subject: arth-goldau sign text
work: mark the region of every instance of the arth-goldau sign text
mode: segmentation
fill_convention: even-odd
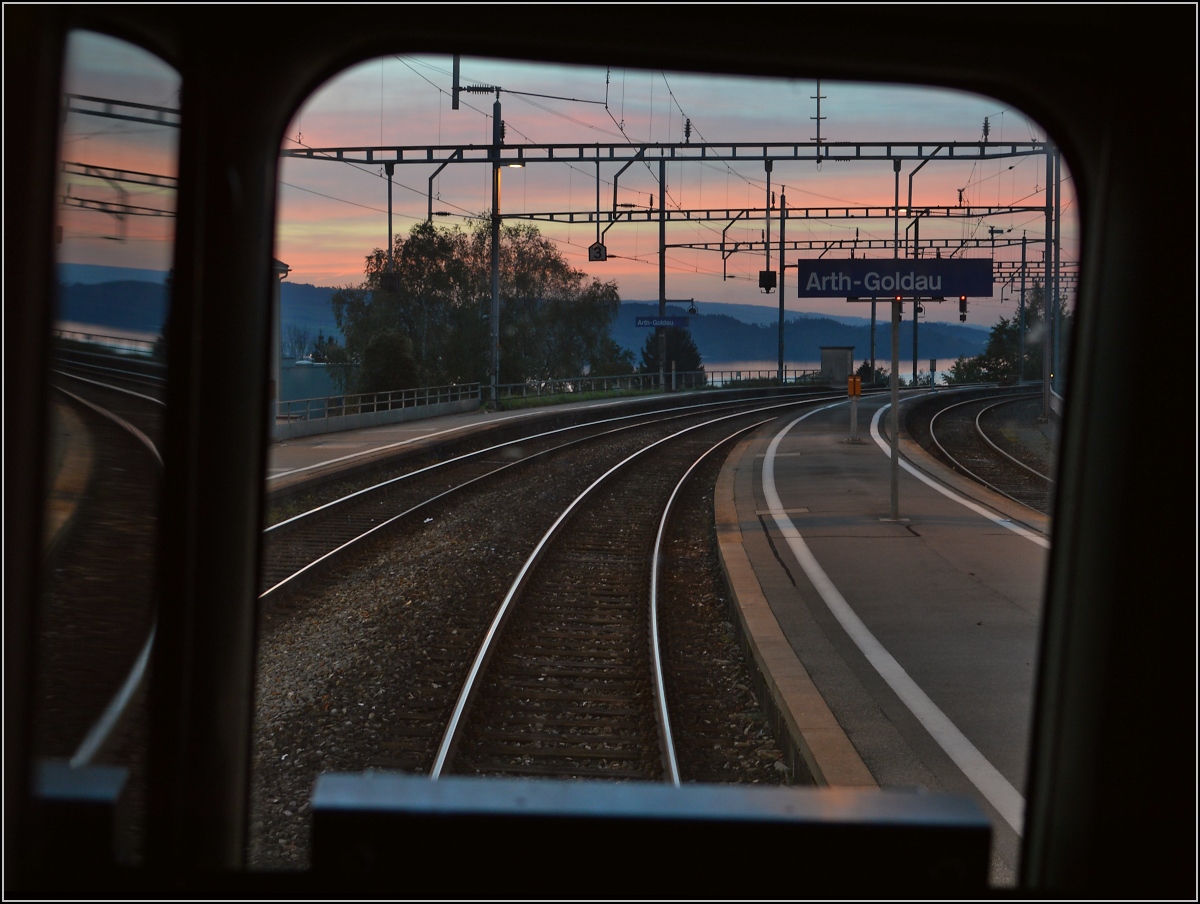
[[[798,298],[861,298],[866,300],[899,297],[991,297],[993,289],[992,259],[902,259],[802,260],[797,263],[798,283]]]
[[[669,316],[665,317],[636,317],[636,327],[667,327],[684,328],[688,326],[689,318],[685,316]]]

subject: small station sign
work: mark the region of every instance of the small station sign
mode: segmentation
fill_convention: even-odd
[[[636,327],[663,327],[686,328],[689,322],[689,318],[685,316],[669,316],[665,317],[636,317]]]

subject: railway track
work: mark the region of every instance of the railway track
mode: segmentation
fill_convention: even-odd
[[[54,533],[47,547],[39,613],[38,647],[35,672],[37,708],[33,717],[33,751],[38,758],[65,760],[73,767],[92,765],[122,766],[129,770],[125,791],[126,813],[116,843],[137,861],[144,837],[146,723],[145,682],[156,617],[154,582],[161,462],[154,440],[161,423],[161,405],[78,380],[55,380],[55,420],[71,433],[71,441],[52,466],[72,472],[66,481],[71,499],[55,499],[52,508]],[[61,514],[54,510],[71,503]]]
[[[49,550],[43,591],[38,674],[42,684],[36,743],[42,755],[66,758],[79,764],[92,761],[107,744],[133,689],[129,678],[147,647],[155,616],[152,592],[161,461],[150,434],[156,434],[160,415],[152,403],[90,384],[72,382],[69,390],[58,385],[59,417],[69,417],[87,432],[77,440],[91,451],[85,492],[77,502],[77,509]]]
[[[441,512],[410,518],[400,543],[363,545],[330,571],[305,582],[280,611],[264,611],[255,779],[256,827],[252,857],[263,866],[303,862],[307,843],[303,788],[315,772],[377,768],[431,774],[466,677],[506,595],[538,540],[596,477],[651,443],[705,419],[693,414],[659,424],[641,425],[553,454],[479,484]],[[691,564],[679,585],[667,582],[675,606],[664,627],[673,637],[670,693],[683,702],[681,724],[689,745],[704,745],[680,753],[682,780],[780,782],[788,779],[781,752],[760,709],[732,627],[713,546],[711,487],[718,463],[709,462],[705,481],[683,495],[693,517],[669,530],[662,558]],[[584,643],[601,628],[648,656],[649,631],[644,610],[656,518],[631,516],[636,501],[651,491],[634,480],[605,506],[606,514],[580,513],[559,536],[573,548],[562,561],[540,567],[531,592],[543,593],[542,602],[521,601],[512,628],[533,611],[555,614],[557,628],[532,632],[542,644],[541,660],[559,660],[580,679],[583,666],[597,666],[600,650],[549,649],[548,641]],[[647,658],[632,685],[642,687],[638,725],[646,758],[634,769],[613,768],[616,757],[588,757],[608,778],[662,778]],[[640,602],[641,615],[597,612],[597,603],[624,595]],[[674,483],[659,475],[654,508],[658,515]],[[550,774],[563,765],[541,757],[543,769],[513,769],[510,774]],[[475,756],[474,739],[497,743],[496,733],[486,727],[461,750]],[[524,676],[543,689],[563,674]],[[627,558],[615,556],[605,533],[619,537]],[[488,688],[525,680],[519,676],[485,679]],[[559,699],[559,722],[580,716]],[[564,616],[570,595],[583,609]],[[309,675],[299,688],[283,676]],[[576,710],[593,709],[591,700],[573,705]],[[710,435],[691,442],[711,447]],[[473,769],[458,759],[455,770]],[[590,517],[598,530],[584,531]]]
[[[999,399],[994,396],[957,401],[951,398],[924,400],[910,412],[906,422],[907,429],[927,451],[952,469],[1024,506],[1046,515],[1051,514],[1054,490],[1053,471],[1053,450],[1049,440],[1038,431],[1038,420],[1041,410],[1040,396],[1022,394]]]
[[[395,527],[402,518],[431,517],[451,502],[451,498],[504,471],[515,472],[541,466],[552,457],[568,455],[586,443],[595,446],[607,438],[617,440],[638,430],[645,436],[671,429],[671,425],[704,416],[706,412],[735,409],[745,403],[701,404],[677,410],[628,415],[552,429],[492,444],[477,442],[450,458],[431,457],[409,463],[393,476],[367,484],[343,484],[331,497],[300,513],[274,523],[264,531],[263,563],[260,572],[260,600],[272,600],[370,537]]]
[[[264,533],[263,593],[289,580],[292,586],[261,614],[260,700],[253,783],[252,861],[261,866],[295,865],[306,857],[305,798],[314,773],[379,768],[431,774],[466,675],[501,601],[539,537],[596,476],[648,445],[712,417],[698,410],[622,418],[484,445],[447,460],[409,461],[387,480],[360,478],[352,501],[320,504],[320,513],[284,519]],[[452,772],[494,775],[544,775],[661,781],[671,774],[656,708],[663,698],[673,701],[678,776],[681,781],[788,781],[780,750],[757,703],[729,620],[712,544],[710,486],[719,465],[705,461],[679,504],[692,514],[667,523],[658,555],[651,555],[654,516],[674,487],[684,460],[669,462],[665,448],[638,458],[658,465],[615,477],[603,487],[607,503],[578,513],[554,541],[552,557],[539,566],[489,662],[489,676],[445,765]],[[661,684],[648,672],[651,627],[632,599],[645,597],[651,559],[675,564],[663,584],[662,632],[669,640]],[[368,542],[393,530],[404,539],[398,545]],[[715,438],[695,432],[691,446],[713,445]],[[606,643],[622,655],[606,661]],[[599,718],[599,700],[612,710]]]
[[[510,623],[502,623],[508,613],[502,609],[476,662],[487,670],[473,673],[460,698],[459,710],[471,716],[451,724],[434,769],[435,777],[447,769],[462,774],[679,781],[661,666],[656,606],[655,536],[673,491],[701,453],[711,452],[715,434],[729,433],[724,419],[679,433],[624,460],[591,485],[551,528],[524,567],[503,605],[514,607]]]

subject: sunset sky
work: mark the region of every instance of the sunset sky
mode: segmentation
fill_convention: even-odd
[[[730,78],[591,67],[571,68],[463,58],[461,84],[499,87],[507,145],[680,142],[691,120],[691,142],[812,142],[816,133],[816,82]],[[318,90],[296,115],[286,133],[284,149],[489,144],[494,93],[463,93],[458,111],[451,108],[451,57],[392,56],[353,67]],[[281,162],[276,257],[290,265],[289,281],[338,287],[361,282],[364,256],[387,245],[387,183],[382,166],[284,158]],[[988,98],[941,90],[821,81],[821,139],[831,141],[978,142],[988,118],[991,142],[1043,140],[1046,133],[1018,110]],[[980,162],[931,161],[913,179],[913,207],[958,204],[977,206],[1045,204],[1045,160],[1032,156]],[[586,248],[597,239],[595,225],[538,223],[573,266],[602,281],[616,281],[623,300],[655,300],[658,296],[658,224],[644,222],[616,224],[603,236],[610,260],[589,264]],[[63,208],[62,261],[168,269],[172,219],[148,216],[116,217],[99,211]],[[785,193],[788,207],[893,206],[895,178],[889,160],[857,162],[776,162],[769,180],[777,198]],[[71,113],[66,118],[63,160],[173,176],[175,130]],[[108,39],[81,40],[66,91],[177,108],[178,84],[169,69]],[[760,293],[757,274],[766,264],[762,251],[732,253],[723,265],[720,251],[670,248],[667,255],[667,298],[778,306],[778,295]],[[680,162],[667,165],[668,208],[763,208],[767,175],[759,162]],[[503,170],[501,213],[596,210],[597,175],[594,163],[556,162]],[[467,228],[492,205],[489,164],[448,165],[433,182],[435,222]],[[1028,260],[1041,262],[1046,218],[1035,210],[985,219],[923,219],[920,238],[987,238],[990,226],[1004,230],[999,237],[1028,238]],[[397,165],[393,179],[393,226],[400,237],[427,216],[429,180],[437,163]],[[63,194],[157,209],[174,209],[170,190],[65,175]],[[787,240],[893,239],[893,219],[802,221],[792,216],[787,223]],[[666,243],[719,242],[761,240],[765,222],[669,223]],[[658,194],[656,163],[631,165],[619,178],[618,202],[645,208]],[[786,310],[866,317],[870,304],[798,298],[793,282],[785,293]],[[988,325],[1013,312],[1015,288],[997,289],[993,300],[973,299],[969,322]],[[1077,225],[1071,181],[1063,168],[1063,261],[1077,261]],[[621,163],[600,166],[600,207],[612,209],[614,177]],[[926,305],[929,320],[958,321],[957,304]],[[907,204],[909,175],[918,164],[909,160],[900,169],[900,203]],[[995,260],[1020,261],[1020,246],[995,248]],[[892,258],[891,248],[857,252],[859,257]],[[988,256],[990,249],[966,250],[966,256]],[[771,270],[778,267],[778,245],[771,252]],[[771,238],[778,243],[778,218],[771,225]],[[900,218],[901,239],[910,219]]]

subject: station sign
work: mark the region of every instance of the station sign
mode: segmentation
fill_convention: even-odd
[[[797,262],[798,282],[798,298],[845,298],[849,300],[872,300],[900,297],[950,297],[954,296],[991,297],[993,290],[992,260],[979,258],[967,259],[901,259],[801,260]]]
[[[688,326],[689,318],[685,316],[670,316],[666,317],[636,317],[636,327],[666,327],[685,328]]]

